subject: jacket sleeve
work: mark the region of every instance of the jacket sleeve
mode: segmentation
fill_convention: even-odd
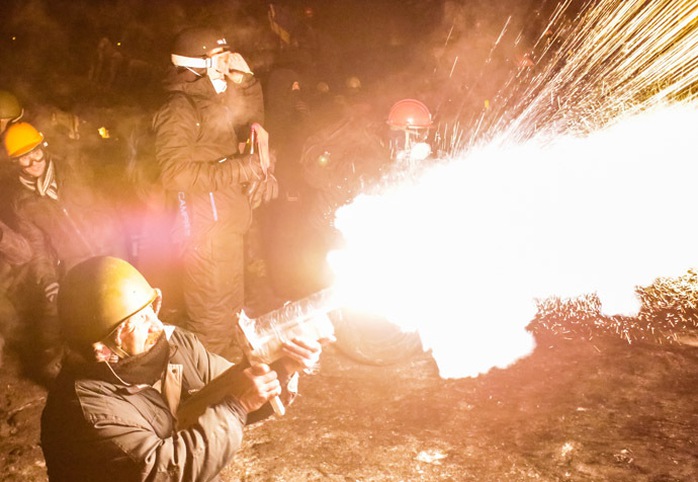
[[[240,112],[235,120],[235,127],[237,138],[243,141],[249,137],[250,131],[250,127],[254,122],[264,126],[265,117],[263,92],[261,84],[256,77],[252,77],[244,81],[241,85],[229,84],[229,88],[226,93],[228,96],[228,104],[243,106],[236,112]]]
[[[197,373],[188,377],[196,380],[194,388],[189,381],[188,392],[193,388],[201,389],[215,378],[227,371],[233,364],[218,355],[208,352],[193,334],[177,328],[173,333],[172,338],[178,343],[189,346],[196,349],[185,350],[185,352],[197,354],[196,358],[191,365],[197,367]],[[297,373],[288,373],[282,363],[276,362],[271,364],[271,368],[277,372],[282,389],[281,401],[286,407],[292,403],[297,393]],[[267,418],[274,413],[270,403],[266,403],[259,409],[246,415],[246,424],[252,424]],[[235,365],[235,371],[241,371],[250,366],[247,359],[243,359],[239,364]]]
[[[155,115],[152,126],[155,134],[155,156],[161,172],[160,177],[163,187],[168,191],[199,192],[207,192],[216,191],[241,182],[240,165],[235,158],[235,153],[230,153],[229,158],[224,161],[220,159],[205,159],[197,157],[196,145],[199,132],[199,120],[195,109],[183,95],[171,97],[168,103]]]
[[[71,466],[80,465],[88,478],[74,478],[68,480],[136,480],[200,481],[213,479],[232,459],[241,446],[244,423],[244,411],[232,400],[225,400],[213,406],[199,417],[197,423],[184,430],[168,433],[167,424],[163,422],[166,407],[154,411],[149,407],[163,403],[154,389],[148,388],[131,401],[103,393],[98,387],[78,388],[81,406],[79,412],[87,414],[90,429],[72,443],[63,443],[70,448]],[[66,427],[72,431],[76,427]]]
[[[171,343],[178,347],[178,356],[182,356],[182,362],[185,366],[185,377],[190,379],[184,381],[189,383],[188,390],[199,389],[227,370],[235,364],[218,355],[208,351],[197,337],[192,333],[186,330],[179,328],[175,328],[172,332],[171,339]]]
[[[13,266],[17,266],[28,262],[32,256],[32,252],[29,244],[23,236],[16,232],[0,220],[0,253],[9,264]]]
[[[53,249],[45,233],[35,224],[31,221],[23,208],[19,205],[15,205],[15,211],[18,221],[18,233],[25,239],[29,246],[31,257],[29,261],[31,275],[36,282],[42,289],[51,284],[58,281],[59,277],[59,272],[57,258]]]

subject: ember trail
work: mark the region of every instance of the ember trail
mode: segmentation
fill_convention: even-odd
[[[466,141],[410,182],[387,183],[380,192],[362,195],[338,212],[336,223],[345,237],[347,247],[331,256],[339,288],[400,325],[418,329],[426,347],[431,349],[443,377],[475,376],[494,367],[505,367],[531,352],[535,344],[526,326],[536,313],[535,299],[598,294],[604,314],[634,315],[640,306],[634,288],[651,283],[658,276],[676,276],[696,265],[696,233],[682,228],[693,217],[695,164],[687,154],[693,152],[693,126],[698,124],[696,93],[698,74],[698,4],[690,1],[641,1],[605,0],[580,12],[566,38],[551,43],[534,69],[517,73],[488,112],[469,128],[464,125]],[[550,22],[550,30],[555,31],[569,2],[563,3]]]

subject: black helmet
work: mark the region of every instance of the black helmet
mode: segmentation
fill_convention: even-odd
[[[207,27],[192,27],[184,30],[179,33],[175,39],[171,52],[171,60],[174,65],[182,67],[201,68],[210,67],[208,59],[214,49],[224,48],[227,52],[230,48],[224,36],[219,32],[214,29]]]

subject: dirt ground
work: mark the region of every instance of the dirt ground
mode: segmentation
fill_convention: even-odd
[[[435,481],[692,481],[698,478],[698,346],[646,342],[630,344],[617,339],[566,340],[556,336],[539,340],[535,352],[506,369],[495,369],[476,378],[442,380],[429,353],[385,367],[356,363],[332,346],[325,351],[319,373],[302,379],[301,396],[283,417],[273,418],[247,429],[243,448],[222,475],[223,481]],[[0,371],[0,472],[4,481],[37,482],[47,480],[39,439],[39,421],[46,390],[19,375],[17,362],[9,355]]]

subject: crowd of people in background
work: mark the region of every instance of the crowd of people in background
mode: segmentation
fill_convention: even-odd
[[[16,69],[10,78],[0,77],[0,361],[5,344],[17,350],[27,374],[50,388],[42,420],[42,444],[51,480],[144,480],[167,473],[168,479],[208,480],[225,466],[239,447],[243,425],[269,416],[275,399],[290,403],[297,392],[298,371],[314,369],[324,344],[335,340],[287,339],[274,363],[250,366],[234,333],[238,314],[255,317],[333,284],[325,255],[342,242],[333,224],[334,212],[361,193],[406,172],[418,171],[449,148],[437,126],[452,129],[467,111],[471,117],[487,111],[498,71],[492,69],[493,42],[502,32],[486,30],[485,21],[454,1],[406,2],[414,17],[397,16],[389,3],[374,6],[380,18],[365,20],[365,12],[353,12],[336,31],[321,22],[321,8],[341,13],[349,6],[342,2],[243,2],[201,6],[196,2],[149,3],[126,0],[113,8],[133,21],[109,19],[110,28],[92,31],[90,55],[72,52],[68,44],[85,45],[79,31],[94,21],[74,2],[56,2],[69,25],[67,35],[41,31],[56,42],[55,52],[42,42],[30,59],[52,58],[56,71],[24,60],[35,26],[21,21],[6,63]],[[224,373],[230,378],[221,400],[207,400],[193,427],[180,426],[178,404]],[[502,71],[534,69],[535,51],[510,52],[495,62]],[[19,6],[16,12],[49,25],[49,7],[28,11]],[[406,355],[422,351],[418,337],[394,345]],[[157,23],[139,23],[135,17],[152,18],[147,9],[158,8]],[[459,54],[467,44],[474,52],[467,63]]]
[[[455,54],[475,34],[485,43],[485,18],[476,18],[455,2],[444,1],[416,7],[420,21],[390,23],[373,39],[381,48],[341,51],[337,33],[322,25],[321,5],[286,2],[263,4],[241,2],[219,15],[175,1],[156,24],[121,24],[121,35],[114,35],[114,25],[92,37],[92,52],[79,72],[35,93],[37,71],[34,64],[26,64],[26,79],[16,70],[10,83],[0,78],[0,117],[2,124],[0,224],[0,312],[3,338],[16,343],[34,376],[48,382],[58,373],[63,350],[57,323],[56,295],[67,270],[95,254],[125,258],[169,293],[162,315],[196,332],[209,350],[233,359],[240,355],[228,333],[238,311],[260,314],[325,287],[332,281],[323,259],[337,241],[331,220],[334,210],[386,174],[390,166],[414,164],[439,152],[435,137],[437,122],[452,123],[466,110],[471,114],[486,109],[490,91],[476,91],[474,56],[469,65]],[[504,69],[533,68],[532,52],[505,55]],[[146,6],[131,5],[134,15]],[[380,54],[383,60],[382,71],[375,61]],[[75,58],[64,63],[73,69]],[[49,80],[56,72],[44,72]]]

